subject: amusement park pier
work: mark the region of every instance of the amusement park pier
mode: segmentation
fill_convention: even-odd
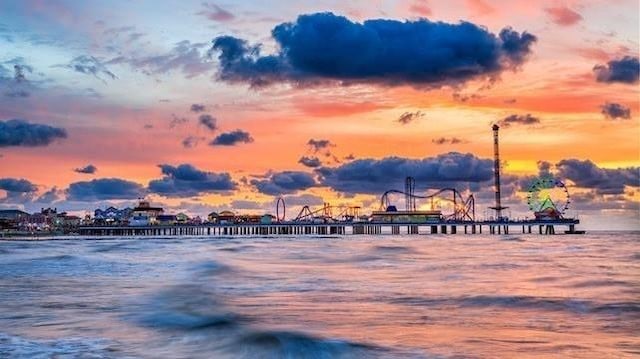
[[[499,125],[493,125],[494,153],[494,177],[495,205],[489,208],[496,214],[488,219],[477,220],[474,194],[464,195],[455,188],[445,188],[426,195],[419,195],[415,193],[416,182],[413,177],[406,177],[404,191],[394,189],[387,191],[381,196],[380,209],[367,216],[360,216],[360,206],[345,206],[335,207],[325,202],[322,208],[313,210],[305,205],[294,219],[285,220],[285,203],[281,197],[276,204],[276,216],[242,216],[210,214],[207,222],[195,224],[179,224],[163,225],[153,224],[147,218],[135,225],[125,225],[79,226],[78,234],[88,236],[249,236],[291,235],[295,236],[310,235],[390,235],[411,234],[415,235],[456,234],[509,234],[516,233],[550,235],[562,233],[569,234],[581,234],[585,232],[576,229],[580,219],[564,217],[570,202],[568,192],[563,182],[551,177],[537,179],[532,185],[526,202],[534,213],[534,219],[511,219],[503,214],[508,207],[502,206],[501,197],[499,144]],[[405,209],[399,209],[391,203],[390,196],[399,195],[404,197]],[[448,203],[452,213],[444,213],[434,205],[434,201]],[[415,200],[430,201],[429,210],[419,210]],[[553,190],[560,193],[560,197],[554,199],[548,194]]]

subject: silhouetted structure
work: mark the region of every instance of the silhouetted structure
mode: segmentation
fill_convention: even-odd
[[[502,214],[502,210],[509,208],[501,205],[500,165],[499,150],[499,127],[496,123],[492,127],[493,131],[494,143],[494,168],[495,202],[495,206],[490,208],[496,211],[496,219],[500,221],[503,217]]]

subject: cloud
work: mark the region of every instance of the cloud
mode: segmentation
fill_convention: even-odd
[[[214,138],[209,144],[212,146],[232,146],[236,145],[240,143],[250,143],[254,141],[254,140],[249,133],[239,129],[229,132],[223,133]]]
[[[62,198],[63,191],[61,191],[56,187],[54,187],[49,190],[45,192],[34,201],[34,203],[50,204],[57,201],[61,200]]]
[[[514,114],[509,116],[508,116],[498,122],[499,125],[503,127],[509,127],[513,125],[534,125],[540,123],[540,119],[529,114],[523,115],[518,115]]]
[[[265,179],[255,179],[250,181],[250,184],[254,186],[260,193],[271,195],[289,194],[316,186],[316,182],[312,174],[306,172],[296,171],[283,171],[283,172],[269,173]]]
[[[231,201],[230,206],[232,208],[235,210],[239,209],[244,210],[266,210],[270,204],[257,202],[256,201],[246,200],[241,199],[239,200],[235,200]]]
[[[551,19],[555,24],[563,26],[570,26],[576,24],[584,18],[580,14],[564,6],[559,6],[557,7],[553,7],[545,8],[545,12],[549,15]]]
[[[535,36],[525,32],[521,34],[507,27],[497,35],[489,32],[484,28],[469,22],[453,24],[422,19],[414,21],[402,21],[378,19],[357,23],[331,13],[318,13],[299,16],[295,22],[280,24],[271,31],[279,49],[276,54],[261,56],[260,45],[250,46],[244,40],[230,36],[221,36],[214,39],[210,53],[218,53],[219,67],[218,79],[233,83],[249,83],[253,88],[284,82],[300,85],[311,85],[326,81],[333,81],[345,84],[360,83],[371,83],[385,85],[411,85],[417,87],[441,87],[447,85],[459,85],[473,79],[494,79],[503,71],[517,69],[531,52],[530,47],[536,40]]]
[[[166,74],[175,71],[181,71],[188,79],[205,73],[211,70],[212,66],[207,57],[201,52],[201,48],[208,46],[202,43],[192,43],[187,40],[179,42],[169,51],[163,54],[135,57],[130,57],[120,56],[113,59],[109,60],[108,64],[127,64],[133,68],[147,75],[153,75]]]
[[[325,202],[323,198],[319,196],[306,193],[296,195],[288,195],[283,197],[286,207],[295,206],[305,206],[303,205],[316,206],[323,205]]]
[[[461,182],[481,182],[493,179],[493,161],[489,159],[481,159],[473,155],[453,152],[422,159],[413,159],[397,157],[388,157],[381,159],[358,159],[337,167],[323,167],[316,170],[320,177],[320,185],[326,186],[340,192],[355,193],[380,194],[389,189],[401,189],[406,176],[413,176],[420,185],[430,188],[438,188],[448,186],[456,186]]]
[[[189,136],[184,139],[183,139],[182,143],[183,147],[188,148],[192,148],[196,147],[201,140],[205,140],[204,139],[203,137],[193,136]]]
[[[215,4],[211,3],[202,3],[205,9],[197,13],[197,15],[201,15],[206,17],[210,20],[218,22],[225,22],[230,21],[235,19],[235,16],[231,13]]]
[[[594,67],[593,70],[596,76],[596,80],[599,82],[610,83],[616,83],[634,84],[638,82],[640,77],[640,62],[638,57],[624,56],[623,58],[609,61],[606,65],[599,64]]]
[[[484,16],[495,12],[496,10],[495,8],[488,4],[483,0],[466,0],[466,6],[476,15]]]
[[[620,119],[631,119],[631,109],[621,104],[607,102],[601,106],[601,112],[606,118],[611,120]]]
[[[432,143],[439,145],[452,144],[459,144],[467,141],[465,141],[459,138],[455,137],[448,138],[442,137],[436,139],[432,139]]]
[[[316,168],[316,167],[320,167],[322,164],[321,160],[317,157],[313,156],[302,156],[299,160],[298,162],[307,167]]]
[[[424,117],[424,112],[423,114],[420,110],[415,112],[405,112],[396,120],[400,123],[404,125]]]
[[[85,202],[105,200],[135,199],[144,195],[145,191],[144,187],[137,183],[122,179],[116,178],[102,178],[89,181],[83,181],[71,183],[66,191],[67,200],[72,201],[80,201]]]
[[[190,111],[195,112],[197,113],[202,112],[206,110],[206,106],[203,104],[192,104],[190,108]]]
[[[114,73],[109,70],[105,64],[99,59],[95,57],[87,55],[83,55],[73,58],[68,64],[62,65],[56,65],[56,67],[62,67],[67,68],[80,73],[85,74],[92,75],[104,82],[104,76],[105,76],[111,79],[116,79],[117,77]]]
[[[0,178],[0,189],[9,192],[22,192],[20,193],[29,192],[33,192],[37,191],[37,186],[25,179],[5,178]]]
[[[174,114],[171,114],[172,118],[169,124],[170,129],[171,128],[174,128],[180,125],[184,124],[188,122],[188,119],[184,117],[180,117]]]
[[[25,203],[31,201],[34,195],[37,190],[37,186],[25,179],[7,178],[0,178],[0,190],[7,192],[4,198],[0,198],[0,203],[7,203],[12,204]]]
[[[427,1],[428,0],[416,0],[410,5],[409,9],[412,13],[416,14],[422,17],[428,17],[432,15],[432,11]]]
[[[88,165],[83,167],[77,168],[74,169],[75,172],[85,174],[93,174],[97,172],[97,167],[92,164],[90,164]]]
[[[20,119],[12,119],[5,121],[0,121],[0,147],[19,146],[29,147],[42,146],[47,146],[57,139],[63,139],[67,137],[67,133],[65,129],[42,124],[30,123]]]
[[[307,145],[311,148],[314,153],[316,153],[333,145],[329,140],[323,139],[315,140],[317,139],[310,139],[307,143]]]
[[[235,189],[237,185],[227,172],[217,173],[202,171],[190,164],[181,164],[177,166],[173,166],[166,164],[159,165],[164,176],[160,179],[150,181],[148,187],[148,191],[169,197],[193,197],[208,193],[221,192],[227,192]]]
[[[3,94],[7,97],[14,98],[25,98],[30,96],[30,91],[34,89],[34,86],[27,80],[26,73],[30,74],[34,71],[32,67],[26,63],[24,58],[20,57],[16,57],[0,63],[0,85],[6,85],[7,91]],[[5,67],[6,65],[13,66],[13,76],[10,75],[11,71]]]
[[[204,114],[200,115],[198,120],[200,125],[202,125],[211,131],[215,131],[217,128],[217,119],[208,114]]]
[[[583,188],[593,189],[599,194],[623,194],[625,186],[640,187],[640,167],[619,168],[615,169],[600,168],[589,160],[567,159],[559,162],[556,166],[559,176],[570,180],[577,186]]]
[[[551,163],[547,161],[537,161],[537,165],[539,173],[539,177],[546,177],[551,176]]]

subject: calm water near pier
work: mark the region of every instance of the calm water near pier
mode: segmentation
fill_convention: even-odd
[[[362,236],[311,238],[180,238],[25,241],[0,241],[0,358],[76,357],[89,358],[298,358],[342,358],[413,357],[417,358],[570,357],[616,358],[640,356],[640,232],[560,236],[510,235],[368,237]]]

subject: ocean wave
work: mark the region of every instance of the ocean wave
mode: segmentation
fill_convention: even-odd
[[[640,304],[631,302],[624,302],[602,303],[581,299],[555,298],[551,298],[527,296],[499,296],[481,295],[477,296],[450,298],[399,297],[391,299],[389,302],[393,304],[400,304],[414,306],[447,306],[466,307],[489,308],[495,307],[507,309],[533,310],[556,311],[563,311],[575,314],[585,314],[596,313],[613,315],[617,316],[630,315],[637,315],[640,311]]]
[[[231,344],[223,348],[235,356],[246,358],[373,358],[386,356],[390,354],[386,349],[370,345],[334,339],[324,339],[301,333],[286,331],[256,331],[242,336]]]
[[[570,286],[573,288],[585,288],[598,287],[621,286],[627,286],[631,288],[632,284],[628,282],[609,279],[604,279],[600,280],[589,280],[578,282]]]
[[[405,254],[414,253],[415,251],[414,249],[406,246],[390,245],[380,245],[373,247],[373,252],[388,253],[400,253]]]
[[[24,337],[0,333],[0,358],[30,359],[33,358],[37,359],[42,358],[70,358],[74,357],[89,358],[128,358],[126,354],[119,351],[117,344],[107,340],[91,338],[64,338],[52,340],[43,340],[29,339]]]
[[[121,252],[125,252],[138,251],[142,249],[139,245],[132,245],[133,243],[129,240],[125,240],[127,241],[123,241],[116,243],[112,244],[96,242],[96,248],[92,251],[98,253]]]
[[[134,306],[137,310],[125,316],[126,319],[131,319],[142,326],[161,329],[176,330],[184,330],[188,331],[212,328],[232,327],[245,320],[236,314],[226,311],[223,304],[216,298],[215,294],[208,291],[201,286],[192,284],[174,286],[165,290],[150,298],[142,300]]]

